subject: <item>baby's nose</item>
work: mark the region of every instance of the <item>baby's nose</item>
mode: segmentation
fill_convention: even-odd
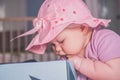
[[[55,50],[58,55],[62,49],[60,46],[56,46]]]

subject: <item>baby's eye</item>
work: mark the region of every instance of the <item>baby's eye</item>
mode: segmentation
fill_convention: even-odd
[[[57,42],[62,43],[65,41],[63,40]]]

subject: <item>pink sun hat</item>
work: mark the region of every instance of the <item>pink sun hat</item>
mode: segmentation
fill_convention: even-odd
[[[73,23],[76,24],[81,24],[85,23],[89,25],[90,27],[95,28],[99,26],[99,25],[107,27],[107,26],[110,21],[110,20],[101,19],[93,17],[91,14],[91,13],[85,3],[81,0],[45,0],[40,9],[38,13],[38,16],[33,20],[33,24],[34,28],[31,30],[17,37],[16,38],[28,35],[33,34],[36,32],[37,32],[37,34],[32,40],[26,49],[28,51],[38,54],[44,54],[46,48],[48,43],[52,40],[63,30],[69,25]]]

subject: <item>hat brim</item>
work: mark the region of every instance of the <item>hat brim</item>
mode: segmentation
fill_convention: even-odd
[[[52,40],[61,32],[71,23],[66,23],[62,25],[60,25],[58,26],[53,29],[51,29],[45,37],[45,38],[41,40],[43,41],[38,40],[40,39],[40,35],[38,34],[34,37],[26,49],[28,51],[38,54],[44,54],[47,44],[48,43]],[[40,41],[40,42],[39,43],[39,41]]]
[[[28,51],[38,54],[44,54],[47,44],[52,40],[61,32],[69,25],[73,23],[76,24],[81,24],[85,23],[89,25],[90,27],[95,28],[99,25],[105,26],[109,25],[107,24],[112,20],[101,19],[95,18],[91,18],[93,19],[88,19],[79,21],[78,19],[78,21],[74,21],[68,22],[58,26],[54,27],[54,29],[50,29],[46,36],[41,40],[43,41],[38,40],[40,39],[40,34],[37,34],[32,40],[26,49]]]

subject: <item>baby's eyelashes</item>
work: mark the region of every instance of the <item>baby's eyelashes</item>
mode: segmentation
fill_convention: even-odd
[[[64,42],[64,40],[61,40],[57,42],[60,43],[60,44]]]
[[[57,40],[53,42],[49,43],[53,46],[59,45],[59,44],[64,42],[64,38],[63,40]]]

